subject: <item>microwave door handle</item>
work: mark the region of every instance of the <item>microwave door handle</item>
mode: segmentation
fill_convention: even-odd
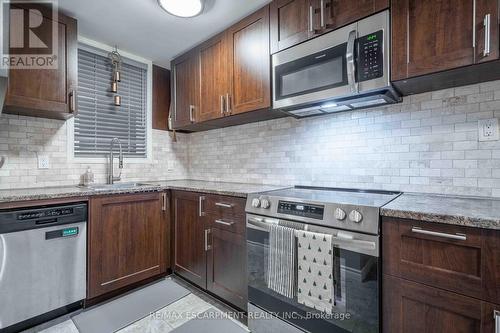
[[[346,53],[347,73],[348,85],[349,85],[351,93],[358,93],[358,86],[356,81],[355,72],[355,44],[357,32],[356,30],[352,30],[349,34]]]

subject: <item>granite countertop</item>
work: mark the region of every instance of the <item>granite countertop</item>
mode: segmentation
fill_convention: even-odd
[[[432,194],[405,193],[400,196],[388,204],[382,207],[381,212],[381,216],[410,219],[472,227],[500,230],[500,199],[477,197],[455,196]]]
[[[219,194],[246,198],[249,193],[261,192],[284,188],[277,186],[241,183],[219,182],[194,180],[169,180],[165,181],[138,182],[143,186],[131,188],[117,188],[101,190],[94,190],[86,187],[72,186],[33,188],[16,189],[0,190],[0,203],[63,198],[80,197],[86,197],[111,194],[126,194],[157,191],[161,191],[170,189],[175,190],[182,190],[206,193]]]

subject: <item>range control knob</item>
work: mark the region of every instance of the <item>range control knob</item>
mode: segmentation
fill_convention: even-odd
[[[362,214],[358,211],[356,210],[352,210],[349,215],[349,218],[352,222],[359,223],[361,222],[363,218]]]
[[[261,208],[268,209],[270,207],[270,203],[268,199],[261,199]]]
[[[261,203],[259,199],[258,198],[254,198],[251,203],[252,207],[257,208],[259,208]]]
[[[335,218],[340,221],[341,221],[345,220],[346,216],[346,212],[342,209],[340,208],[336,208],[335,211]]]

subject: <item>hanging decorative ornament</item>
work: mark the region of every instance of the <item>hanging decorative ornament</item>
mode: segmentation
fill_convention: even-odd
[[[121,80],[121,74],[122,58],[118,51],[117,47],[115,45],[115,50],[109,53],[108,56],[112,64],[113,70],[111,89],[111,93],[112,92],[116,94],[118,93],[118,84]],[[121,96],[119,95],[115,95],[114,98],[114,105],[117,106],[121,106]]]

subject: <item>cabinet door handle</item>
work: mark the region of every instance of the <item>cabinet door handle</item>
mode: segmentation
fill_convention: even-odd
[[[439,232],[427,230],[425,230],[419,227],[412,227],[411,231],[414,233],[422,234],[439,237],[451,239],[460,240],[465,241],[467,238],[465,234],[455,233],[457,234],[452,234]]]
[[[486,57],[490,55],[491,41],[491,14],[486,14],[483,22],[485,30],[485,37],[484,46],[483,57]]]
[[[211,249],[211,245],[208,242],[208,238],[211,231],[210,229],[205,229],[204,234],[205,250],[206,251],[210,250]]]
[[[166,193],[162,193],[162,211],[166,211],[167,203],[167,197]]]
[[[229,93],[227,93],[226,96],[226,112],[229,116],[232,112],[231,105],[231,97]]]
[[[195,122],[194,115],[194,107],[195,109],[194,105],[190,105],[189,108],[189,118],[190,122],[193,122],[191,123]]]
[[[231,226],[235,223],[234,221],[228,222],[226,222],[222,220],[217,219],[213,222],[227,226]]]
[[[500,311],[496,310],[494,312],[495,328],[495,333],[500,333]]]
[[[216,206],[226,208],[233,208],[234,205],[232,204],[220,203],[219,202],[215,203]]]
[[[69,100],[70,108],[70,112],[73,113],[76,111],[76,95],[75,90],[71,90],[69,94]]]
[[[324,10],[324,0],[321,0],[320,3],[320,16],[321,14],[320,20],[321,28],[324,28],[325,27]]]
[[[310,5],[309,8],[309,31],[312,32],[314,31],[313,22],[313,12],[314,10],[312,5]]]
[[[222,94],[220,97],[220,111],[222,116],[226,115],[225,114],[225,104],[224,97]]]
[[[199,199],[199,216],[201,217],[205,215],[204,211],[203,210],[203,203],[205,199],[205,196],[200,196]]]

